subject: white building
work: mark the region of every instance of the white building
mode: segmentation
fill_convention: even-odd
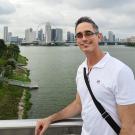
[[[8,42],[8,27],[6,26],[4,26],[4,41],[7,42]]]
[[[132,37],[127,38],[127,42],[130,42],[135,43],[135,36],[130,36]]]
[[[45,26],[45,31],[46,43],[50,43],[51,41],[51,26],[49,22],[47,22]]]
[[[108,31],[108,41],[110,42],[114,42],[115,40],[115,36],[112,31]]]
[[[30,28],[28,29],[26,29],[25,32],[25,42],[28,43],[33,43],[31,42],[36,41],[36,32],[32,30],[34,29]]]

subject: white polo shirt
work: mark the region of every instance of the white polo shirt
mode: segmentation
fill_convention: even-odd
[[[121,126],[119,119],[118,113],[116,108],[117,104],[120,105],[126,105],[135,103],[135,82],[133,73],[131,69],[126,65],[120,61],[106,53],[106,55],[95,65],[93,67],[89,74],[89,80],[92,91],[96,98],[103,106],[109,114],[110,114],[117,124]],[[82,135],[116,135],[116,134],[113,130],[103,118],[97,109],[91,97],[84,80],[83,72],[83,68],[86,67],[88,74],[87,60],[85,60],[79,67],[77,73],[76,79],[77,87],[78,94],[80,95],[82,106],[82,111],[81,113],[83,121],[82,131]]]

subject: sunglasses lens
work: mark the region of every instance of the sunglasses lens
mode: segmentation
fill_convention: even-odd
[[[83,36],[83,34],[81,33],[77,33],[76,36],[78,38],[82,38]]]
[[[90,36],[94,34],[93,32],[89,31],[85,31],[85,36]]]
[[[83,36],[88,37],[86,38],[91,37],[93,36],[91,35],[97,34],[97,32],[93,32],[88,30],[86,31],[85,31],[82,33],[80,32],[76,34],[76,38],[83,38]]]

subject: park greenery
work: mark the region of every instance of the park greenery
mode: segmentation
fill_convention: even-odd
[[[125,43],[126,46],[135,47],[135,43],[133,42],[129,42]]]
[[[22,94],[24,90],[24,88],[19,87],[8,84],[8,79],[17,80],[25,82],[30,82],[29,76],[29,72],[28,68],[23,67],[27,65],[28,59],[20,54],[20,51],[19,46],[12,44],[8,45],[7,46],[1,38],[0,40],[0,119],[17,119],[18,117],[18,104],[22,96]],[[27,118],[27,113],[31,106],[31,103],[29,102],[30,96],[30,94],[28,90],[27,89],[26,95],[24,99],[25,106],[24,107],[24,113],[22,117],[25,118]]]

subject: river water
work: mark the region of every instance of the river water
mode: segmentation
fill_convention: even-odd
[[[67,47],[40,47],[28,46],[26,47],[21,47],[21,54],[25,56],[29,59],[28,66],[30,70],[30,77],[32,81],[36,81],[39,85],[39,89],[37,90],[31,90],[31,96],[32,94],[31,100],[32,104],[33,104],[31,109],[29,112],[29,118],[38,118],[45,117],[51,114],[60,110],[70,103],[75,97],[76,91],[76,85],[75,81],[76,71],[78,67],[83,61],[85,58],[83,54],[79,49],[79,48],[75,46]],[[102,46],[101,48],[105,51],[109,52],[111,55],[121,60],[127,64],[131,67],[134,73],[135,73],[135,61],[134,63],[135,55],[135,48],[128,47],[122,46]]]

